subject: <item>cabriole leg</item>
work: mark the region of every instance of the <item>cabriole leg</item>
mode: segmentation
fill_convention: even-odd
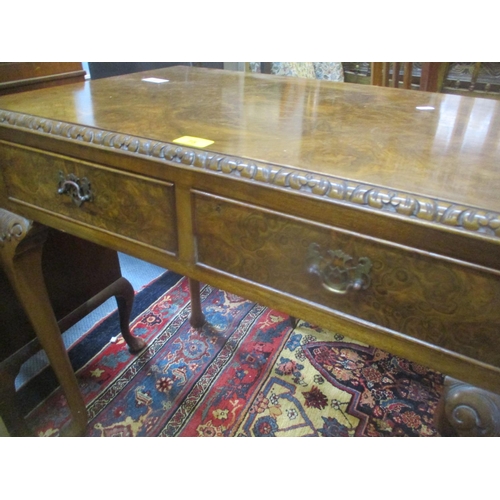
[[[201,328],[205,322],[205,318],[201,306],[200,288],[200,284],[198,281],[188,278],[189,284],[191,304],[191,314],[189,318],[191,326],[195,328]]]
[[[43,277],[41,261],[42,250],[47,234],[46,228],[0,208],[0,259],[10,283],[25,311],[57,377],[64,392],[73,418],[71,423],[61,432],[65,435],[83,435],[86,427],[88,418],[86,408],[57,323],[48,295]]]
[[[441,407],[438,413],[436,424],[442,435],[451,436],[455,435],[480,437],[485,436],[500,436],[500,395],[473,386],[450,377],[445,378]]]

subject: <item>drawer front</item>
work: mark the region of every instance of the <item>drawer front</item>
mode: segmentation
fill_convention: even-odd
[[[9,199],[14,202],[19,201],[71,219],[171,253],[177,253],[177,236],[175,210],[175,196],[173,184],[148,180],[139,176],[127,174],[97,165],[79,161],[66,157],[48,154],[25,148],[0,144],[0,170],[3,175]],[[78,206],[71,194],[77,192],[84,197],[84,191],[78,191],[78,186],[85,189],[85,178],[90,184],[91,200],[84,201]],[[59,187],[66,187],[66,193],[58,194]]]
[[[500,366],[500,281],[498,276],[462,265],[336,229],[198,192],[194,196],[195,228],[199,263],[289,294],[308,303],[317,304],[430,343],[496,366]]]

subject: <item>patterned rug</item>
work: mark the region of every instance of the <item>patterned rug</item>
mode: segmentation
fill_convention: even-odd
[[[202,329],[193,329],[188,322],[190,307],[187,279],[168,271],[136,296],[133,315],[132,331],[146,340],[149,346],[137,355],[130,355],[119,333],[116,312],[97,324],[69,352],[89,413],[87,436],[319,436],[438,436],[433,424],[433,416],[442,388],[443,376],[422,366],[302,321],[293,329],[288,316],[209,286],[202,287],[202,303],[207,322]],[[28,416],[27,423],[39,436],[56,436],[69,415],[65,400],[50,369],[46,369],[18,391]]]

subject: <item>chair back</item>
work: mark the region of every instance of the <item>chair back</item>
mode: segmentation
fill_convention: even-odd
[[[411,89],[411,88],[432,92],[441,92],[448,63],[434,62],[429,62],[421,63],[421,71],[419,77],[413,75],[414,63],[410,62],[391,62],[371,62],[371,81],[372,85],[397,88]]]

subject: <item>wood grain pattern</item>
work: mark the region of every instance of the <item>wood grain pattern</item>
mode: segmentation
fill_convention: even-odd
[[[38,62],[0,62],[0,95],[15,93],[44,88],[71,83],[83,82],[86,73],[83,69],[81,62],[54,62],[50,63]]]
[[[41,344],[57,376],[63,390],[72,413],[73,419],[64,431],[65,435],[82,435],[87,422],[87,411],[74,373],[55,318],[45,286],[41,265],[43,244],[47,234],[47,228],[1,209],[0,210],[0,233],[7,236],[0,245],[0,262],[16,294],[24,304],[30,304],[26,312]]]
[[[3,173],[11,200],[39,207],[49,211],[155,247],[174,254],[177,252],[177,239],[174,190],[172,183],[158,182],[136,176],[128,175],[96,165],[76,161],[66,157],[0,144],[0,156],[3,162]],[[72,173],[81,178],[88,178],[92,185],[94,199],[77,208],[69,196],[58,194],[59,172],[63,172],[65,176]]]
[[[303,299],[350,315],[490,364],[500,367],[500,349],[497,344],[500,327],[500,282],[496,276],[460,265],[442,261],[411,249],[394,248],[389,242],[381,242],[295,218],[199,193],[195,194],[195,218],[199,263],[290,294]],[[372,261],[371,284],[367,289],[340,295],[325,291],[318,277],[308,271],[308,250],[312,242],[324,250],[340,250],[356,258],[367,257]]]
[[[500,395],[480,389],[450,377],[445,377],[443,392],[441,414],[437,412],[437,426],[442,435],[469,437],[500,437]]]
[[[21,96],[0,96],[0,195],[1,206],[69,233],[126,252],[190,277],[331,329],[343,330],[347,335],[494,392],[500,391],[500,358],[496,340],[499,332],[500,234],[500,148],[500,102],[406,90],[179,67],[37,91]],[[339,249],[357,262],[371,262],[369,286],[340,295],[327,292],[316,274],[308,273],[304,261],[313,242],[322,253]],[[59,169],[90,179],[96,199],[77,208],[68,197],[53,201],[46,175],[53,176],[56,187]],[[208,149],[179,146],[172,141],[186,135],[214,140]],[[169,80],[159,85],[146,82],[145,76]]]
[[[485,210],[472,206],[466,206],[407,192],[383,188],[375,185],[362,184],[338,177],[315,174],[303,170],[206,151],[122,134],[108,131],[48,120],[0,110],[0,123],[16,127],[24,128],[46,134],[126,152],[202,169],[240,178],[246,180],[306,193],[314,196],[351,203],[380,211],[396,214],[405,218],[414,218],[464,230],[500,238],[500,213]]]
[[[378,187],[397,193],[409,193],[433,200],[447,201],[452,205],[469,207],[500,214],[500,202],[494,186],[498,176],[499,151],[496,145],[500,137],[500,102],[425,92],[267,75],[249,74],[202,68],[173,67],[165,69],[63,86],[32,93],[0,97],[0,109],[74,126],[93,128],[126,138],[144,138],[144,144],[169,143],[184,135],[206,138],[216,142],[208,149],[220,157],[226,156],[295,169],[314,176],[332,176],[362,186]],[[143,78],[150,76],[166,79],[167,84],[144,83]]]

